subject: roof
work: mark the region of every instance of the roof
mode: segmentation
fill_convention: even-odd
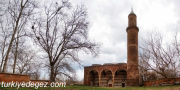
[[[127,64],[125,63],[106,63],[102,64],[92,64],[92,66],[96,66],[105,65],[116,65]]]

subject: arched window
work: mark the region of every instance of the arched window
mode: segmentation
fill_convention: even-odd
[[[95,70],[91,70],[89,73],[89,82],[91,86],[98,86],[99,85],[99,81],[98,72]]]
[[[110,87],[112,87],[113,84],[112,79],[112,72],[110,70],[106,69],[102,71],[101,74],[101,86]]]
[[[127,72],[124,70],[118,69],[115,73],[114,82],[114,86],[117,87],[125,87],[126,83],[127,76]]]

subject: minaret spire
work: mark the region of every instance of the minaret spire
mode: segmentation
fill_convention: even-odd
[[[130,14],[134,14],[132,6],[131,5],[131,10]]]
[[[133,13],[133,9],[131,5],[131,10]]]

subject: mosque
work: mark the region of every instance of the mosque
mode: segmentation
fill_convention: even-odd
[[[137,26],[136,15],[132,10],[128,16],[128,26],[126,30],[127,34],[127,63],[106,63],[102,65],[100,64],[92,64],[92,66],[85,66],[84,69],[84,85],[98,86],[105,87],[118,87],[135,86],[139,86],[139,75],[138,52],[138,35],[139,29]]]

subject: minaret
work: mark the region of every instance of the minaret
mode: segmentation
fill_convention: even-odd
[[[134,12],[133,13],[133,9],[128,16],[128,26],[126,30],[127,32],[127,86],[138,86],[139,84],[139,72],[138,65],[139,67],[138,60],[138,36],[139,28],[137,26],[136,20],[136,16]]]

